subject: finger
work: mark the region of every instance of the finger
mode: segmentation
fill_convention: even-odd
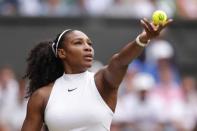
[[[152,23],[148,23],[150,22],[145,18],[143,18],[144,23],[147,25],[150,31],[154,31],[155,30],[151,24]]]
[[[146,31],[149,35],[151,31],[150,31],[148,27],[144,22],[143,20],[140,20],[141,25],[143,26],[145,31]]]
[[[164,28],[164,25],[163,24],[159,24],[159,25],[156,31],[159,32]]]
[[[142,21],[143,21],[147,28],[148,28],[149,32],[147,32],[149,35],[154,36],[158,36],[159,33],[157,29],[154,25],[151,24],[153,23],[149,23],[147,19],[144,18]]]
[[[159,32],[165,28],[166,27],[174,21],[172,19],[168,19],[170,20],[166,20],[168,21],[164,24],[160,24],[157,31],[159,31]]]
[[[171,19],[167,20],[168,21],[164,24],[163,28],[164,28],[170,25],[173,21],[173,19]]]

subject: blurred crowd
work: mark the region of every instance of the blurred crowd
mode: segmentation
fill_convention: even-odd
[[[142,55],[137,59],[136,59],[129,65],[128,70],[123,81],[120,86],[119,92],[117,106],[112,124],[111,131],[197,131],[197,91],[196,78],[190,74],[180,74],[175,63],[175,53],[173,48],[169,42],[163,39],[163,34],[161,36],[151,42]],[[0,68],[0,131],[19,131],[24,120],[26,112],[26,108],[28,99],[24,99],[26,91],[26,87],[28,86],[28,80],[16,78],[15,74],[11,67],[5,66]],[[95,60],[92,67],[88,70],[95,72],[99,70],[103,65],[99,60]]]
[[[197,18],[197,11],[197,0],[0,0],[0,15],[7,16],[54,16],[58,17],[69,16],[86,16],[97,17],[102,16],[130,18],[135,18],[150,17],[153,11],[158,10],[156,9],[164,10],[168,16],[172,18],[195,19]]]
[[[119,91],[119,97],[116,109],[111,131],[197,131],[197,95],[196,78],[190,74],[180,74],[180,72],[176,66],[175,61],[175,53],[173,48],[169,42],[163,39],[163,36],[160,37],[152,41],[145,51],[144,58],[138,59],[133,61],[129,66],[129,68]]]
[[[24,120],[25,114],[26,113],[27,99],[24,99],[25,93],[25,82],[24,80],[20,80],[18,81],[15,76],[14,71],[8,66],[3,66],[5,67],[1,67],[0,72],[0,131],[20,131],[21,126]]]

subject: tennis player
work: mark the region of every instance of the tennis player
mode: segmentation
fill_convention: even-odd
[[[30,97],[28,104],[27,113],[22,129],[22,131],[40,131],[44,123],[49,131],[109,131],[116,105],[118,88],[127,70],[129,63],[138,56],[148,44],[150,40],[158,36],[162,30],[170,24],[173,20],[168,20],[165,25],[154,26],[153,24],[146,19],[142,19],[140,22],[144,30],[137,36],[135,40],[129,43],[117,53],[113,55],[108,64],[95,73],[88,72],[87,69],[91,67],[94,56],[94,51],[91,40],[88,36],[81,31],[69,29],[64,31],[60,34],[57,37],[54,41],[50,41],[42,42],[32,49],[28,58],[27,61],[28,66],[26,76],[30,80],[30,84],[28,88],[28,97]]]

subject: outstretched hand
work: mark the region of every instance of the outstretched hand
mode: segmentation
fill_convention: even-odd
[[[166,22],[166,23],[158,25],[154,25],[151,21],[150,23],[145,17],[144,19],[140,20],[140,22],[144,29],[142,33],[140,35],[141,40],[145,42],[149,40],[157,37],[158,35],[159,37],[160,32],[165,28],[171,23],[172,23],[173,20],[172,19],[168,19]]]

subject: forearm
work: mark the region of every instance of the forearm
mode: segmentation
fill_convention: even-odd
[[[143,52],[144,47],[140,46],[144,44],[138,44],[140,43],[144,43],[148,44],[148,41],[160,35],[161,30],[171,23],[172,21],[171,19],[167,21],[166,22],[164,25],[160,24],[158,25],[154,25],[150,23],[149,23],[147,19],[142,19],[144,20],[140,20],[141,24],[144,28],[143,32],[138,36],[140,36],[137,43],[135,39],[134,41],[127,44],[119,53],[115,55],[117,57],[113,57],[112,61],[111,59],[112,67],[115,66],[116,69],[125,69],[131,61],[141,54],[142,50]]]
[[[122,48],[120,52],[114,55],[111,59],[106,69],[104,74],[106,81],[112,85],[112,87],[117,88],[118,88],[127,70],[129,63],[138,56],[140,55],[144,48],[145,47],[141,47],[143,46],[138,45],[136,41],[134,41],[129,43],[124,47]],[[139,38],[141,39],[140,42],[147,43],[148,40],[143,38]]]
[[[135,40],[129,43],[124,47],[121,50],[116,56],[116,58],[115,58],[119,63],[118,65],[123,67],[127,66],[130,62],[141,54],[144,49],[145,48],[137,44],[136,40]],[[145,36],[140,36],[139,38],[140,42],[145,43],[149,44],[148,43],[148,38],[144,37]]]
[[[141,54],[144,49],[144,45],[145,47],[147,45],[149,40],[155,38],[159,35],[160,31],[172,22],[172,20],[169,20],[163,25],[154,26],[154,25],[150,23],[145,19],[144,19],[140,21],[142,26],[144,27],[144,29],[142,33],[136,38],[140,38],[135,40],[134,41],[129,43],[124,47],[120,50],[120,52],[114,55],[113,56],[110,61],[106,69],[103,70],[104,77],[105,81],[106,81],[112,85],[112,87],[118,87],[124,76],[127,70],[128,66],[131,62],[134,59]]]

